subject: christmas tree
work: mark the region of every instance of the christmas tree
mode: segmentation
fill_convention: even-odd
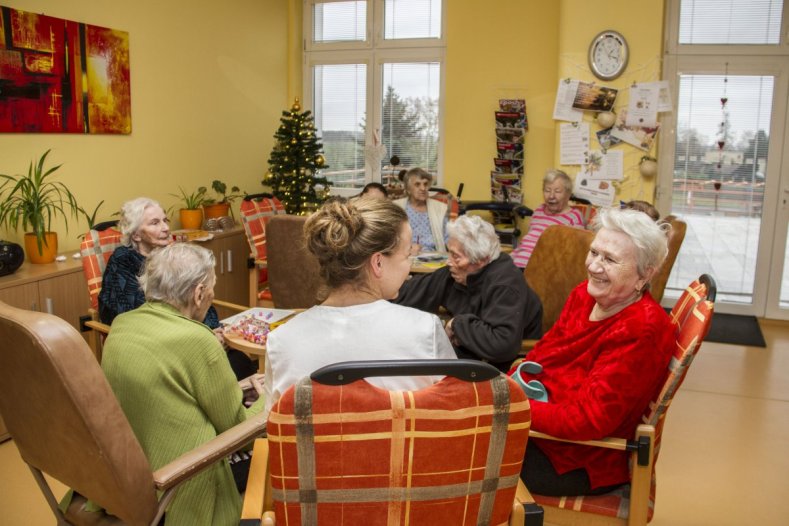
[[[302,112],[297,97],[290,111],[282,111],[281,123],[274,136],[277,142],[268,161],[269,169],[262,183],[271,188],[273,195],[281,201],[289,214],[304,215],[316,209],[329,195],[329,181],[324,177],[316,175],[319,170],[326,167],[324,158],[321,152],[322,146],[317,136],[313,118],[309,110]],[[316,185],[323,188],[316,189]]]

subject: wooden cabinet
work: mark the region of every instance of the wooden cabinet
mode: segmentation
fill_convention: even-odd
[[[237,227],[231,230],[213,233],[214,238],[201,244],[212,251],[216,259],[216,273],[217,281],[215,287],[215,298],[232,303],[247,306],[249,294],[249,273],[247,262],[250,255],[250,251],[243,228]],[[220,319],[236,313],[219,307],[218,312]]]
[[[15,307],[51,313],[66,320],[79,331],[79,318],[87,313],[90,305],[86,281],[83,274],[81,260],[68,257],[67,261],[36,265],[27,262],[14,274],[0,277],[0,300]],[[0,442],[10,437],[0,417]]]

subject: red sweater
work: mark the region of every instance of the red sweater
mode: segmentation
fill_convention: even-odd
[[[650,401],[656,398],[668,373],[667,367],[675,344],[676,332],[668,316],[649,294],[645,293],[641,299],[610,318],[593,322],[588,318],[596,301],[587,293],[587,282],[583,281],[571,294],[557,322],[528,355],[527,359],[542,364],[543,372],[537,375],[523,374],[524,380],[538,379],[546,386],[549,403],[531,401],[532,428],[558,437],[577,440],[590,440],[610,436],[631,439]],[[549,458],[559,475],[578,468],[587,469],[592,488],[629,482],[628,456],[626,452],[543,440],[536,443]]]

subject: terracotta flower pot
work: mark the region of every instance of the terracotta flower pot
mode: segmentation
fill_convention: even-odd
[[[35,233],[26,233],[24,237],[25,251],[31,263],[38,264],[52,263],[56,258],[58,250],[58,241],[56,232],[46,232],[40,252],[37,243],[37,239]]]
[[[202,209],[180,209],[180,218],[181,228],[186,229],[201,229],[203,218],[203,213]]]
[[[211,205],[204,205],[204,210],[205,218],[208,219],[229,216],[229,211],[230,207],[229,203],[216,203]]]

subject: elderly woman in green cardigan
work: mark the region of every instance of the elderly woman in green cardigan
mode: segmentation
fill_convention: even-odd
[[[210,329],[202,322],[213,299],[215,279],[213,253],[194,244],[178,243],[154,251],[148,258],[140,281],[147,302],[140,307],[117,316],[105,344],[102,368],[151,465],[155,470],[262,410],[264,401],[262,396],[248,409],[242,403],[242,392],[232,371],[228,366],[224,350]],[[236,525],[240,517],[241,501],[228,461],[223,460],[179,488],[165,515],[167,526]],[[253,384],[260,394],[263,387],[255,377]]]

